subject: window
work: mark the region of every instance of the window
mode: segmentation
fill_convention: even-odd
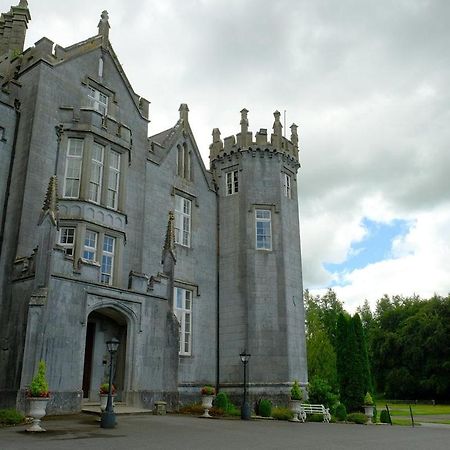
[[[226,175],[226,195],[230,195],[234,194],[238,192],[238,172],[236,169],[235,171],[227,172]]]
[[[256,249],[267,250],[272,250],[271,222],[271,210],[255,209],[256,225]]]
[[[174,292],[175,302],[175,309],[174,307],[175,314],[180,324],[180,340],[179,355],[191,355],[192,329],[192,291],[176,287]]]
[[[114,261],[115,243],[115,238],[114,238],[105,234],[103,242],[103,250],[101,268],[101,273],[100,282],[110,285],[112,284],[113,274]]]
[[[96,203],[100,203],[103,172],[104,146],[94,142],[92,150],[91,169],[90,179],[89,186],[89,200],[90,200]]]
[[[290,199],[292,195],[291,190],[291,179],[290,175],[286,174],[287,173],[282,173],[283,187],[284,195],[288,198]]]
[[[69,198],[79,198],[81,172],[83,151],[83,139],[76,139],[70,138],[68,142],[66,165],[64,191],[64,197]]]
[[[98,233],[90,230],[86,230],[85,237],[83,253],[83,258],[88,261],[95,262],[96,260]]]
[[[66,255],[73,256],[74,248],[75,232],[75,228],[71,227],[61,227],[59,231],[59,245],[63,247]]]
[[[120,163],[121,157],[120,153],[115,151],[111,151],[109,157],[109,173],[108,180],[107,201],[106,206],[114,209],[118,209],[119,184],[120,176]]]
[[[88,89],[88,94],[89,106],[103,115],[107,115],[108,103],[108,96],[93,87],[89,86]]]
[[[187,180],[191,180],[191,153],[190,153],[186,143],[183,143],[183,145],[179,145],[177,151],[177,175],[186,179]]]
[[[184,246],[190,247],[190,240],[191,218],[191,201],[179,195],[175,195],[175,242]]]

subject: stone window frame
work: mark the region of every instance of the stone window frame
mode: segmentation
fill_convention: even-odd
[[[194,290],[185,284],[177,284],[174,288],[174,313],[180,325],[180,339],[179,356],[188,357],[192,356],[193,328],[193,306]],[[186,330],[186,317],[189,317],[189,330]],[[179,307],[179,301],[178,293],[182,294],[181,299],[182,303]],[[189,308],[186,308],[186,300],[189,300]],[[189,293],[189,299],[187,299],[187,293]],[[188,338],[186,342],[186,334],[188,334]],[[188,347],[186,348],[186,343]]]
[[[64,225],[59,227],[58,238],[58,245],[64,249],[64,252],[66,256],[73,258],[75,250],[77,229],[77,227],[72,225],[73,226]],[[63,231],[69,231],[67,230],[71,230],[73,231],[72,236],[72,241],[71,243],[65,242],[62,241],[63,235]]]
[[[235,194],[239,192],[239,171],[238,169],[234,169],[226,172],[225,173],[225,188],[226,196],[234,195]]]
[[[83,109],[91,109],[97,112],[104,117],[114,117],[117,110],[117,104],[116,91],[111,88],[104,83],[100,76],[98,77],[85,76],[81,82],[82,86],[82,99],[81,104]],[[103,113],[91,103],[90,97],[89,95],[90,89],[97,91],[107,97],[107,107],[105,113]]]
[[[119,212],[123,212],[124,202],[124,194],[125,182],[124,177],[126,166],[125,166],[127,158],[124,157],[126,150],[102,137],[90,132],[71,132],[66,133],[61,144],[63,149],[65,148],[63,166],[61,170],[64,174],[62,199],[76,199],[99,205],[105,208]],[[71,139],[83,140],[79,183],[78,196],[66,196],[66,187],[68,160],[68,152]],[[103,147],[103,164],[102,177],[100,189],[100,198],[98,202],[90,198],[90,187],[92,164],[92,150],[95,143]],[[118,192],[114,207],[109,205],[109,179],[113,171],[118,173]],[[112,153],[116,153],[120,156],[119,169],[113,168],[110,165]]]
[[[282,183],[284,196],[289,199],[292,199],[292,176],[286,172],[282,172]]]
[[[182,143],[177,145],[176,166],[176,170],[177,176],[184,179],[188,181],[193,181],[192,160],[192,152],[185,141]]]
[[[60,228],[75,228],[74,237],[73,255],[67,255],[67,257],[73,259],[76,266],[75,261],[81,260],[84,263],[93,265],[99,267],[99,275],[98,282],[106,286],[117,286],[119,280],[121,265],[121,258],[122,250],[125,244],[125,233],[103,226],[96,223],[84,220],[70,219],[62,219],[59,224]],[[114,239],[114,252],[111,278],[111,282],[107,284],[101,281],[102,258],[104,252],[103,248],[104,242],[104,236],[108,236]],[[90,260],[83,258],[85,243],[86,230],[96,233],[97,237],[94,260]],[[59,242],[59,234],[58,237],[58,245],[63,246]]]
[[[269,251],[267,252],[273,251],[273,219],[272,221],[274,211],[272,205],[254,205],[254,219],[255,241],[255,249],[258,251]],[[258,223],[268,223],[270,228],[270,245],[267,247],[258,247]],[[269,218],[258,217],[258,212],[261,211],[269,212]]]
[[[175,217],[175,244],[188,248],[192,248],[192,207],[194,203],[192,199],[189,196],[183,195],[183,193],[177,190],[174,194],[175,200],[175,205],[174,209]],[[185,228],[185,224],[184,219],[188,217],[189,228],[187,237],[188,237],[186,244],[184,238]],[[177,199],[182,199],[183,203],[183,211],[177,210]],[[185,203],[184,205],[185,200],[189,205],[189,214],[184,212]],[[179,222],[183,219],[182,223]],[[179,236],[181,233],[181,237]]]

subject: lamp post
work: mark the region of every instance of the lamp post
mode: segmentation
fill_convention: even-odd
[[[244,371],[244,390],[243,401],[241,409],[241,419],[244,420],[249,420],[251,416],[251,413],[250,406],[247,399],[247,365],[249,361],[251,355],[244,350],[240,355],[241,362],[243,363]]]
[[[114,428],[116,424],[116,419],[112,403],[112,383],[113,361],[114,355],[117,351],[119,346],[119,339],[114,338],[106,342],[107,349],[110,354],[109,380],[109,386],[107,402],[106,409],[102,413],[101,418],[100,427],[105,428]]]

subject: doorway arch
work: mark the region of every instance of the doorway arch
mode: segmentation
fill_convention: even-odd
[[[106,342],[113,338],[117,338],[120,342],[113,369],[113,383],[117,391],[117,400],[121,400],[123,391],[125,390],[126,374],[128,323],[127,316],[117,309],[111,306],[105,306],[92,310],[88,315],[87,320],[85,346],[85,353],[83,371],[83,396],[85,400],[94,401],[98,401],[98,396],[99,388],[101,384],[108,381],[110,356],[106,347]]]

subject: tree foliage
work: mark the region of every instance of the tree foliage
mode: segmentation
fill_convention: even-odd
[[[371,343],[373,358],[373,367],[377,390],[386,394],[388,398],[419,399],[425,398],[442,399],[450,399],[450,296],[444,297],[435,296],[428,300],[422,300],[417,297],[404,298],[396,296],[391,299],[386,296],[378,301],[374,319],[376,324],[372,332]]]
[[[323,296],[312,296],[306,290],[305,297],[307,333],[308,368],[309,379],[320,378],[331,386],[333,392],[339,394],[348,411],[356,410],[362,405],[366,392],[384,394],[391,399],[425,399],[448,400],[450,396],[450,295],[446,297],[435,296],[427,300],[416,297],[385,296],[378,300],[375,311],[371,310],[367,300],[357,309],[357,313],[352,317],[344,310],[343,305],[331,289]]]

